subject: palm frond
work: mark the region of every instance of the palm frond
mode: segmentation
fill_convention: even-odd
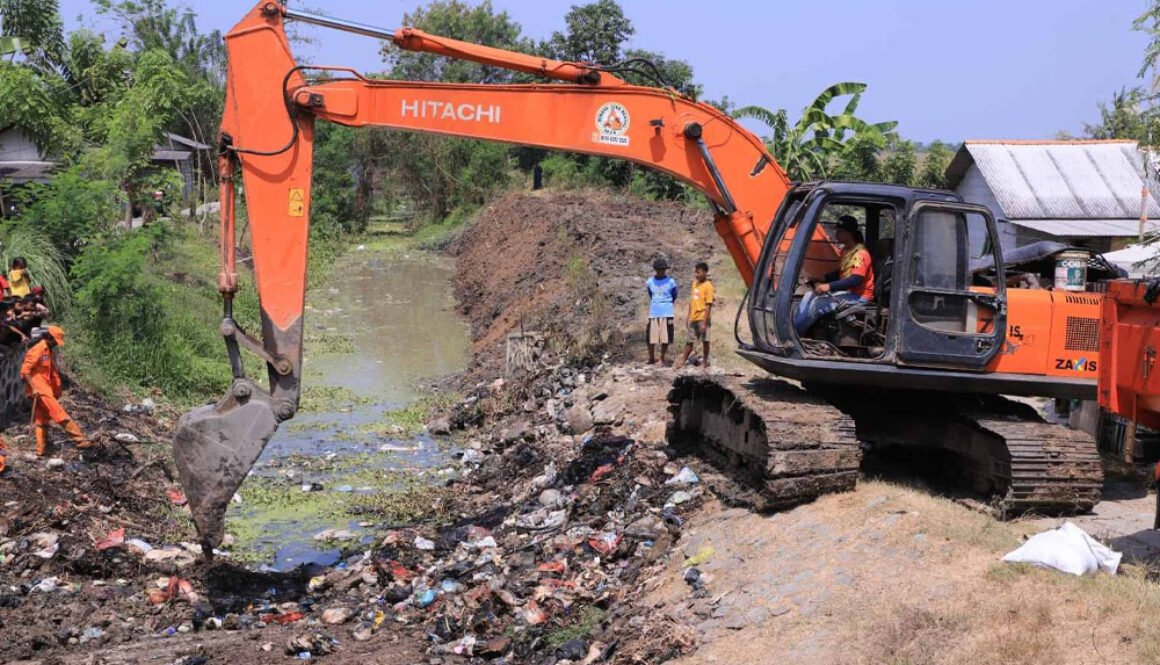
[[[46,294],[46,304],[59,316],[71,302],[72,297],[63,255],[50,238],[31,225],[25,224],[11,224],[0,230],[0,258],[5,268],[10,265],[13,258],[22,257],[26,260],[27,268],[35,283],[44,287]]]

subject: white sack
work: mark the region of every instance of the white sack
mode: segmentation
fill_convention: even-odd
[[[1101,570],[1109,574],[1115,575],[1122,557],[1121,553],[1111,550],[1094,539],[1073,523],[1067,522],[1062,527],[1035,535],[1020,547],[1002,558],[1003,562],[1020,563],[1027,563],[1055,569],[1078,576],[1095,573]]]

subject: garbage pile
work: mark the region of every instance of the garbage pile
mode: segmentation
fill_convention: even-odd
[[[656,638],[677,632],[645,624],[669,621],[637,614],[622,600],[659,565],[681,535],[682,512],[698,503],[702,492],[694,470],[672,463],[664,452],[640,446],[630,439],[605,433],[587,437],[577,455],[565,462],[543,460],[538,452],[524,443],[485,460],[476,475],[508,478],[506,490],[493,496],[497,503],[482,513],[433,530],[401,529],[389,532],[376,547],[309,581],[309,591],[326,601],[318,605],[323,627],[348,624],[351,640],[366,641],[386,626],[405,624],[423,627],[433,657],[476,657],[516,662],[595,663],[634,658],[656,663],[686,651],[692,646],[687,640],[668,641]],[[324,656],[332,642],[296,638],[287,645],[288,653],[302,645],[301,658]]]

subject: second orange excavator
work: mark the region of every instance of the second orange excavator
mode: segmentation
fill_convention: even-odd
[[[863,446],[902,446],[957,474],[993,500],[998,512],[1088,510],[1100,499],[1101,463],[1091,436],[1046,422],[1029,407],[1000,395],[1096,399],[1099,368],[1107,366],[1100,349],[1101,293],[1042,288],[1011,288],[1027,261],[1006,261],[991,211],[947,192],[865,183],[831,182],[792,183],[760,140],[722,111],[678,94],[645,61],[606,66],[550,60],[430,35],[415,29],[388,30],[294,10],[270,0],[253,7],[225,38],[229,58],[226,106],[221,128],[222,219],[220,288],[224,301],[223,333],[235,381],[226,398],[183,416],[175,441],[177,466],[205,547],[220,543],[228,503],[279,424],[296,414],[300,394],[313,135],[315,120],[491,140],[625,159],[662,171],[699,190],[711,201],[715,228],[750,290],[745,310],[753,336],[740,354],[773,374],[797,380],[805,389],[780,381],[738,381],[683,377],[672,388],[672,442],[695,446],[753,487],[768,507],[787,506],[855,486]],[[302,65],[295,61],[283,28],[289,19],[386,40],[399,48],[462,59],[535,75],[544,81],[518,85],[442,84],[365,78],[349,68]],[[871,252],[876,279],[873,296],[801,331],[792,322],[809,284],[837,268],[840,254],[833,232],[837,219],[853,217]],[[241,330],[231,314],[235,289],[235,179],[239,172],[245,191],[262,322],[260,340]],[[270,388],[261,387],[243,373],[242,348],[266,360]],[[657,87],[630,85],[617,76],[629,70],[656,81]],[[1093,260],[1089,279],[1099,282],[1103,265]]]

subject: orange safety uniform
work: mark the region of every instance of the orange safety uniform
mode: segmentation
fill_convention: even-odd
[[[7,448],[4,443],[2,438],[0,438],[0,473],[3,473],[6,467],[6,452]]]
[[[841,280],[853,276],[860,276],[864,279],[856,286],[849,288],[849,292],[864,300],[873,300],[875,291],[875,277],[872,265],[872,257],[863,244],[859,243],[841,252],[839,276]]]
[[[41,457],[45,454],[47,442],[47,425],[52,422],[60,424],[70,436],[79,448],[88,448],[92,445],[73,421],[58,400],[62,392],[60,373],[54,362],[54,355],[48,339],[43,339],[30,347],[26,354],[21,370],[21,376],[25,381],[27,394],[33,401],[33,412],[34,432],[36,440],[36,454]],[[53,339],[55,346],[62,346],[64,342],[64,331],[57,326],[48,326],[48,333]]]

